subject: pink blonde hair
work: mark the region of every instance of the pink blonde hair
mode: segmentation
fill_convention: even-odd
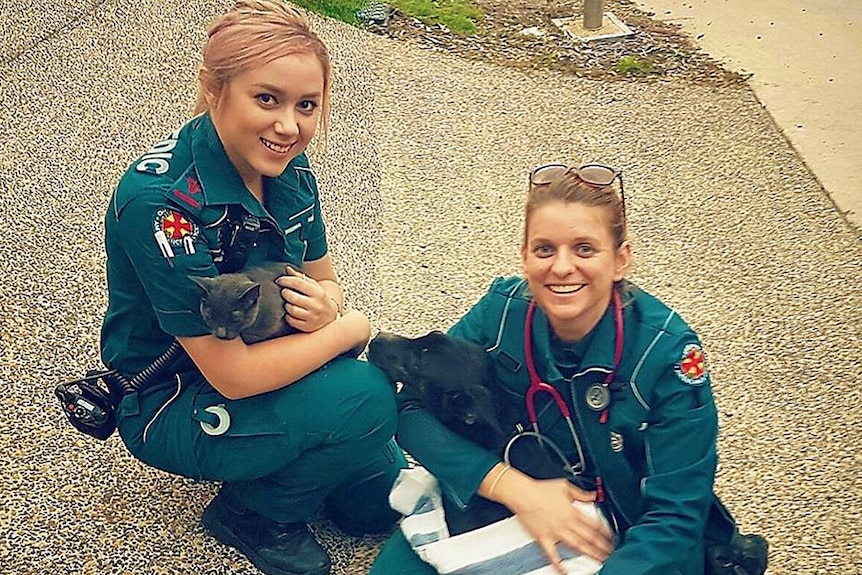
[[[203,48],[201,69],[207,72],[207,79],[212,90],[217,93],[238,74],[282,57],[297,54],[309,54],[315,56],[322,66],[324,79],[324,91],[321,106],[321,128],[325,132],[328,126],[331,85],[331,66],[327,47],[311,29],[306,18],[297,10],[277,0],[238,0],[230,11],[215,20],[208,30],[208,38]],[[208,106],[204,97],[205,87],[201,84],[194,113],[198,114],[207,111]]]

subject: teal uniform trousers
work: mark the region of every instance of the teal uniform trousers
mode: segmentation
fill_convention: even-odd
[[[173,381],[124,398],[118,413],[120,434],[132,454],[154,467],[191,478],[222,481],[232,496],[248,508],[280,522],[308,521],[325,506],[347,532],[358,534],[386,529],[396,516],[388,507],[388,494],[398,470],[406,464],[401,451],[391,439],[395,431],[395,405],[390,383],[378,369],[366,362],[338,358],[289,387],[241,400],[226,400],[196,373],[177,374]],[[200,422],[217,427],[219,418],[205,409],[219,407],[229,414],[230,425],[222,435],[208,435]]]

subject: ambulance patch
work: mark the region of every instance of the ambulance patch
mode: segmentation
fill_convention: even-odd
[[[173,258],[175,254],[174,248],[181,248],[187,254],[195,254],[194,244],[199,234],[199,228],[194,222],[189,220],[180,212],[166,208],[161,208],[155,213],[153,224],[154,237],[164,258]]]
[[[708,376],[708,372],[705,355],[701,347],[696,344],[688,344],[684,349],[680,360],[676,367],[677,376],[685,383],[689,385],[700,385],[704,383]]]

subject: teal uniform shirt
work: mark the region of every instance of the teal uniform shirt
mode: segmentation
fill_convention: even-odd
[[[307,521],[324,505],[342,528],[359,533],[389,525],[395,518],[387,503],[389,488],[406,461],[392,440],[396,425],[395,395],[384,373],[366,362],[338,357],[289,386],[236,401],[224,397],[192,366],[164,375],[163,380],[123,398],[117,410],[118,431],[131,454],[151,466],[191,478],[219,481],[246,507],[279,522]],[[188,276],[215,276],[232,223],[252,215],[259,219],[260,230],[249,252],[247,265],[265,261],[281,261],[296,267],[325,256],[328,248],[316,180],[303,153],[292,160],[280,177],[263,179],[264,203],[259,202],[247,189],[224,150],[209,115],[198,116],[136,160],[122,178],[108,206],[105,223],[109,299],[100,339],[104,364],[127,375],[138,374],[164,353],[175,338],[210,334],[200,315],[201,290]]]
[[[247,213],[260,218],[261,230],[247,262],[284,261],[300,268],[303,261],[319,259],[328,252],[316,181],[304,153],[293,159],[279,178],[264,178],[266,209],[247,189],[226,154],[208,115],[198,116],[139,158],[122,178],[110,202],[105,219],[109,302],[102,329],[102,353],[104,364],[125,373],[138,373],[166,350],[175,336],[188,337],[209,334],[199,314],[200,290],[187,276],[216,276],[216,264],[228,214],[235,218]]]
[[[537,308],[532,327],[533,357],[540,378],[557,389],[569,406],[586,461],[583,477],[588,485],[600,476],[605,500],[603,507],[617,528],[620,542],[601,570],[601,575],[702,574],[704,566],[704,529],[714,499],[713,484],[716,465],[717,415],[700,341],[682,318],[654,297],[633,286],[624,299],[624,350],[613,380],[609,419],[601,424],[601,412],[588,407],[587,392],[595,384],[602,384],[613,369],[616,332],[612,305],[585,340],[579,364],[571,377],[564,377],[555,360],[553,339],[547,317]],[[530,383],[524,355],[524,327],[530,295],[525,281],[519,278],[496,279],[485,296],[450,331],[450,335],[479,343],[492,355],[498,379],[512,404],[523,413],[523,423],[528,426],[524,400]],[[461,505],[468,505],[486,474],[500,458],[442,426],[426,410],[406,405],[400,415],[398,438],[400,444],[439,479],[446,495]],[[567,425],[548,394],[535,395],[540,430],[564,449],[571,462],[578,462],[578,450]]]

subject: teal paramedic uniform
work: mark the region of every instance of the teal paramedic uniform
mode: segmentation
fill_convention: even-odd
[[[601,412],[589,408],[586,395],[591,385],[602,384],[614,367],[615,325],[612,305],[583,341],[569,345],[556,339],[543,312],[537,308],[532,325],[533,358],[540,378],[558,390],[568,404],[586,459],[582,482],[590,488],[600,475],[604,493],[603,509],[620,534],[617,546],[600,571],[600,575],[702,575],[704,570],[704,529],[714,501],[713,484],[716,467],[717,414],[710,387],[710,381],[699,338],[673,310],[632,285],[623,299],[624,353],[611,385],[613,398],[606,423],[600,423]],[[450,335],[478,343],[486,348],[494,360],[496,376],[527,426],[525,395],[530,383],[525,363],[524,328],[530,298],[526,282],[519,278],[498,278],[483,298],[449,331]],[[445,496],[462,507],[472,501],[483,478],[500,458],[445,428],[428,411],[406,403],[401,408],[398,435],[399,444],[439,479]],[[386,544],[370,573],[374,575],[435,573],[414,554],[399,530]],[[564,449],[571,462],[579,461],[571,433],[548,393],[535,395],[540,430]]]
[[[118,409],[118,431],[131,453],[150,466],[191,478],[223,481],[223,489],[251,510],[280,523],[308,521],[324,504],[346,530],[360,532],[382,528],[394,518],[387,504],[388,490],[405,461],[392,440],[396,425],[395,398],[384,373],[369,363],[340,357],[286,388],[240,400],[229,400],[218,393],[194,367],[163,375],[165,380],[124,398]],[[264,178],[265,207],[248,192],[224,150],[208,115],[198,116],[143,155],[127,170],[110,201],[105,220],[109,301],[100,339],[103,363],[129,376],[139,373],[164,352],[175,338],[210,334],[199,313],[200,290],[187,276],[215,276],[230,222],[253,214],[261,225],[247,262],[282,261],[298,266],[327,254],[327,242],[315,178],[304,153],[293,160],[279,178]],[[230,420],[226,431],[218,428],[225,421]]]

